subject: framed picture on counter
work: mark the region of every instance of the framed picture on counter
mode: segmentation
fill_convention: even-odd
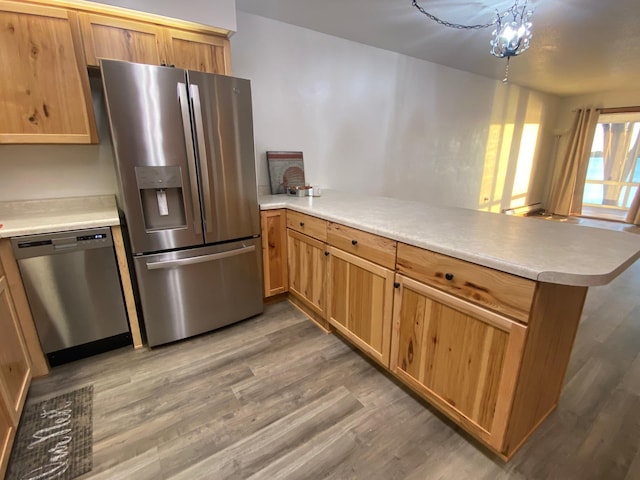
[[[285,194],[289,192],[289,188],[299,186],[305,186],[305,181],[303,157],[303,152],[285,151],[267,151],[267,159],[269,175],[271,194]]]

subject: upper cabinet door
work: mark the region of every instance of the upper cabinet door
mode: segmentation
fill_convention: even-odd
[[[161,65],[166,63],[165,47],[162,28],[152,24],[127,20],[115,17],[89,13],[79,13],[87,66],[99,66],[99,59],[103,58],[155,65]]]
[[[82,53],[76,15],[63,9],[0,0],[0,63],[3,67],[0,73],[0,143],[97,143],[97,134],[90,93],[88,75]]]
[[[211,73],[231,75],[229,52],[229,39],[219,36],[188,32],[181,30],[165,28],[167,48],[167,63],[176,67],[185,69]]]

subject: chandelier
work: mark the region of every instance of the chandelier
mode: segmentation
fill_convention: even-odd
[[[501,12],[496,10],[496,19],[490,23],[470,25],[453,23],[443,20],[428,12],[418,4],[416,0],[412,0],[412,5],[431,20],[443,26],[458,29],[483,29],[495,26],[490,43],[490,53],[495,57],[508,59],[503,82],[508,83],[509,62],[510,58],[521,54],[529,48],[530,40],[532,36],[530,19],[533,12],[527,9],[527,0],[525,0],[523,5],[519,5],[519,1],[515,0],[512,6]]]

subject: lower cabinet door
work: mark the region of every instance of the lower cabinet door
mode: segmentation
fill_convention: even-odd
[[[326,244],[310,237],[287,228],[287,245],[289,292],[319,316],[325,319],[326,273]]]
[[[13,437],[15,433],[15,429],[6,411],[3,407],[2,402],[0,402],[0,478],[4,478],[9,458]]]
[[[394,306],[394,323],[391,368],[396,375],[468,431],[498,451],[502,450],[525,339],[526,327],[494,313],[426,285],[399,275]]]
[[[358,347],[387,368],[389,364],[393,296],[393,271],[333,247],[329,247],[328,319],[331,325]]]
[[[4,402],[10,419],[17,425],[27,393],[31,378],[31,366],[26,347],[5,276],[0,276],[0,402]]]
[[[264,288],[264,296],[268,297],[288,291],[286,248],[286,209],[279,209],[277,210],[266,210],[261,212],[261,230]]]

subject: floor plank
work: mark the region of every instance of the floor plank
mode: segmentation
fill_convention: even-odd
[[[309,441],[318,433],[322,432],[340,420],[359,410],[362,406],[345,387],[341,387],[286,415],[262,429],[219,451],[173,476],[169,477],[174,480],[202,480],[214,478],[246,478],[252,475],[262,467],[266,467],[274,460],[291,451],[295,446]]]

